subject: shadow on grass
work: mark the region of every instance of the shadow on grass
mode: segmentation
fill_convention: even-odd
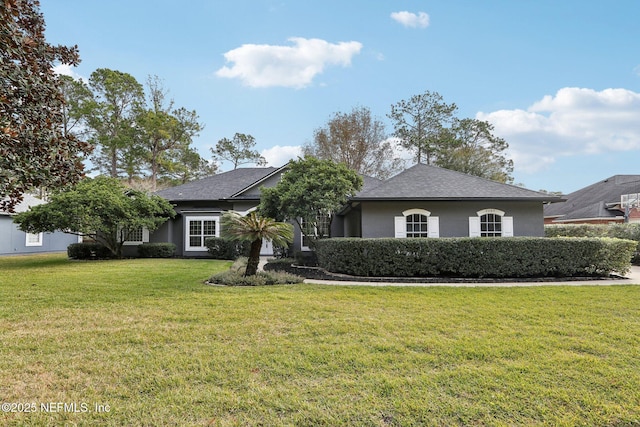
[[[32,268],[36,268],[59,267],[67,265],[72,265],[72,261],[58,253],[49,253],[45,254],[35,254],[0,256],[0,270],[16,270]]]

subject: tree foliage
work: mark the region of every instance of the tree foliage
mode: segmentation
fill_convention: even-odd
[[[415,95],[408,100],[403,100],[392,106],[389,118],[394,121],[395,136],[400,139],[401,146],[413,152],[417,163],[433,164],[437,159],[440,149],[442,132],[453,120],[457,108],[456,104],[449,104],[445,103],[442,96],[436,92],[427,91],[423,94]]]
[[[283,222],[279,222],[271,218],[262,216],[255,212],[252,212],[247,215],[243,216],[236,212],[228,212],[223,215],[222,220],[222,236],[232,240],[242,240],[251,242],[250,254],[245,272],[245,276],[251,276],[256,274],[259,262],[260,252],[263,240],[271,240],[274,245],[286,246],[293,241],[293,230],[291,224]]]
[[[45,23],[36,0],[0,0],[0,108],[0,208],[11,211],[22,199],[23,194],[35,188],[56,188],[77,182],[83,175],[82,156],[91,152],[91,146],[70,134],[65,134],[62,130],[64,99],[60,89],[60,80],[52,70],[55,63],[77,65],[80,61],[77,47],[53,46],[47,43],[44,35]]]
[[[115,257],[121,257],[123,243],[128,239],[129,235],[143,227],[152,232],[167,220],[175,215],[173,208],[165,199],[155,195],[150,196],[143,192],[127,188],[116,179],[102,176],[83,180],[72,189],[54,193],[48,203],[32,207],[29,211],[17,214],[13,221],[18,224],[21,230],[32,233],[62,231],[92,238],[107,247]]]
[[[315,130],[313,143],[305,145],[303,149],[304,155],[325,159],[344,164],[361,174],[384,179],[401,170],[404,166],[403,161],[397,158],[386,133],[384,124],[378,119],[372,117],[370,109],[364,107],[356,107],[349,113],[335,113],[331,119],[322,127]]]
[[[92,105],[93,95],[86,83],[81,80],[74,79],[73,77],[65,75],[60,75],[60,88],[65,102],[62,111],[62,131],[64,136],[71,135],[85,140],[88,135],[89,131],[87,127],[86,117]]]
[[[95,71],[90,76],[89,87],[82,82],[64,76],[64,92],[69,104],[68,114],[69,120],[80,123],[98,149],[92,159],[97,170],[111,177],[126,178],[130,186],[142,184],[153,192],[159,179],[164,183],[181,182],[216,172],[192,147],[193,139],[203,128],[195,111],[174,107],[173,100],[167,100],[167,91],[158,76],[149,76],[147,80],[147,92],[145,98],[145,89],[132,75],[120,71],[103,68]],[[144,177],[148,177],[148,183],[143,183]]]
[[[117,178],[123,170],[130,176],[138,172],[135,166],[140,164],[134,160],[141,154],[136,142],[135,115],[143,103],[144,97],[143,87],[132,75],[111,69],[102,68],[94,71],[90,76],[89,84],[93,92],[94,100],[87,114],[87,122],[92,131],[92,141],[98,148],[92,160],[99,170],[111,177]]]
[[[262,189],[260,211],[264,216],[272,217],[280,221],[296,221],[303,233],[313,240],[317,235],[308,233],[308,230],[320,230],[324,229],[322,222],[328,218],[329,228],[335,213],[345,205],[349,197],[353,196],[361,189],[363,182],[362,178],[353,170],[341,163],[336,163],[330,160],[323,160],[312,157],[307,157],[289,163],[286,171],[276,186]]]
[[[425,161],[426,163],[506,183],[512,182],[513,162],[506,158],[507,142],[503,139],[493,135],[493,126],[487,122],[474,119],[456,117],[457,105],[445,103],[440,94],[428,91],[423,94],[414,96],[407,101],[402,101],[392,106],[389,116],[394,122],[395,136],[399,139],[402,146],[414,153],[415,160],[419,163]]]
[[[214,161],[228,161],[232,163],[234,171],[239,165],[253,163],[258,166],[262,166],[266,165],[266,159],[261,156],[259,152],[253,149],[255,145],[255,138],[250,135],[239,133],[235,133],[233,139],[224,138],[218,141],[215,148],[211,148]]]
[[[511,175],[513,171],[513,161],[505,157],[504,153],[508,147],[505,140],[492,134],[493,127],[489,122],[466,118],[468,119],[456,119],[450,129],[443,131],[442,146],[437,161],[437,166],[505,183],[510,183],[514,180]]]
[[[136,120],[140,134],[140,140],[150,174],[151,187],[155,192],[157,179],[166,170],[170,171],[176,168],[176,158],[171,156],[171,152],[180,153],[189,152],[193,137],[201,131],[203,127],[198,121],[198,117],[195,111],[189,111],[184,108],[173,109],[173,101],[166,102],[166,92],[158,76],[148,78],[147,84],[148,90],[148,107],[138,113]]]

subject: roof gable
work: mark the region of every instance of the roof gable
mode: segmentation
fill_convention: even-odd
[[[181,185],[156,192],[156,194],[170,201],[217,200],[222,200],[230,198],[237,194],[261,181],[278,169],[273,167],[266,168],[240,168],[207,177]]]
[[[359,200],[384,199],[389,200],[408,199],[412,200],[479,199],[522,199],[548,201],[561,200],[557,197],[515,186],[501,183],[470,175],[430,165],[417,164],[371,189],[366,189],[359,193],[354,199]]]

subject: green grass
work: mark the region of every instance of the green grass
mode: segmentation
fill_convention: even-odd
[[[134,260],[87,262],[68,261],[62,254],[0,258],[0,402],[36,403],[36,413],[0,413],[0,425],[227,426],[243,425],[348,426],[476,425],[640,425],[640,286],[497,288],[390,288],[299,285],[243,288],[209,287],[201,282],[230,264],[211,260]],[[44,412],[40,406],[49,402],[87,404],[87,412]],[[95,404],[109,405],[109,412],[95,412]]]

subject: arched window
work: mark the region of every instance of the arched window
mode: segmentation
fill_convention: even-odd
[[[513,237],[513,217],[505,216],[505,212],[497,209],[485,209],[477,212],[477,216],[471,217],[469,219],[469,237]]]
[[[439,217],[431,216],[431,212],[421,209],[411,209],[403,211],[403,216],[395,217],[395,237],[400,238],[439,237]]]

